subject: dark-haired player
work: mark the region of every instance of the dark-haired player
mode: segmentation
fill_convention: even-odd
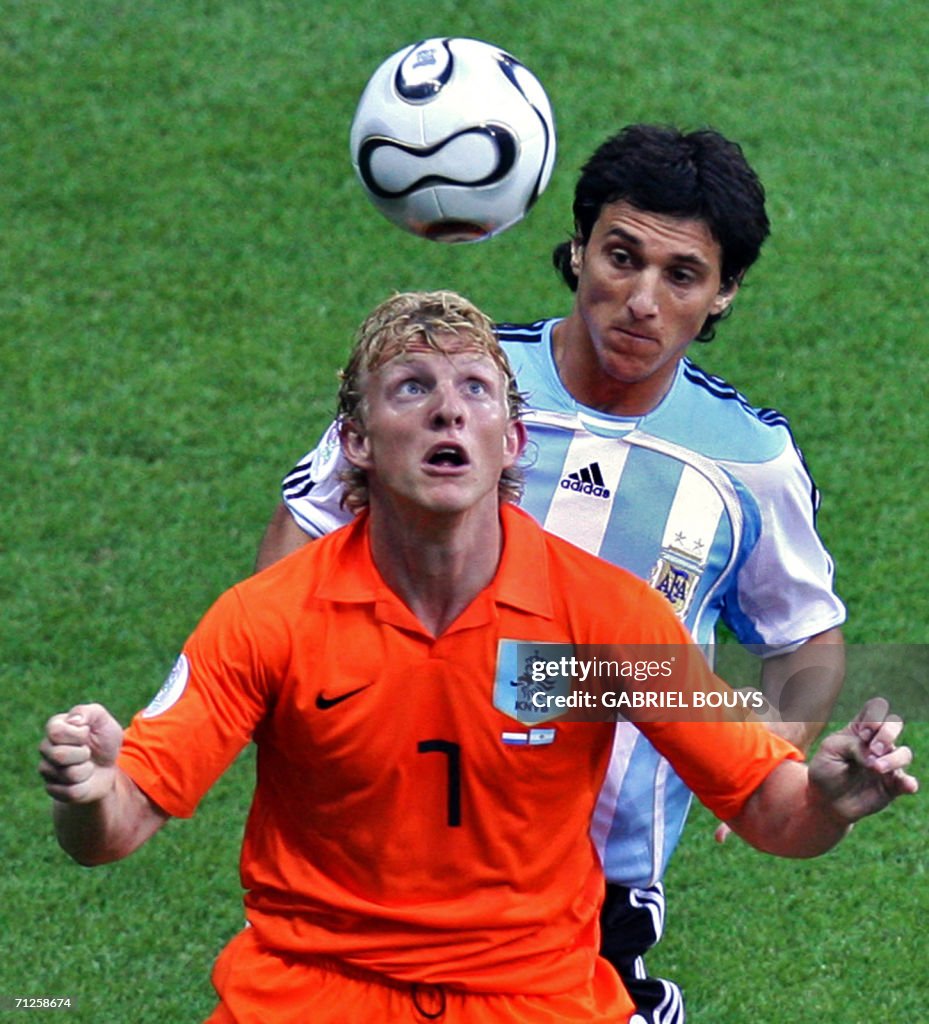
[[[665,126],[632,125],[604,142],[585,164],[575,189],[573,238],[555,248],[554,262],[576,297],[568,316],[497,328],[527,401],[528,450],[524,505],[547,529],[646,579],[667,598],[699,643],[709,644],[721,619],[743,644],[762,652],[761,688],[783,716],[770,726],[805,750],[825,723],[844,675],[841,627],[846,611],[833,591],[833,565],[815,529],[819,496],[785,418],[774,410],[754,408],[728,383],[701,370],[688,356],[693,342],[710,340],[717,322],[727,314],[769,231],[763,186],[738,145],[712,130],[685,133]],[[676,984],[648,977],[641,955],[660,937],[664,920],[663,873],[683,826],[691,798],[687,788],[643,736],[621,725],[592,831],[610,883],[603,919],[604,952],[620,970],[646,1022],[678,1024],[685,1018],[682,997]],[[341,462],[336,436],[333,431],[284,479],[283,500],[262,542],[258,567],[347,521],[339,480]],[[802,712],[789,708],[799,698]]]

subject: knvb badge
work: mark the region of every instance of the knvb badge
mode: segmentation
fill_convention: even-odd
[[[564,715],[564,706],[556,707],[552,701],[538,697],[568,696],[572,692],[573,680],[567,673],[551,674],[546,668],[553,663],[561,664],[564,658],[570,665],[575,653],[573,645],[566,643],[538,642],[501,639],[498,646],[493,698],[494,707],[515,720],[528,725],[549,721]]]

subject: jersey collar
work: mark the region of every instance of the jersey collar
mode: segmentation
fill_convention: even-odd
[[[500,508],[504,540],[501,560],[494,578],[445,633],[478,626],[494,617],[494,606],[502,604],[545,618],[552,618],[553,610],[549,589],[548,558],[543,531],[528,514],[506,502]],[[422,632],[422,626],[410,610],[385,584],[377,571],[370,554],[367,514],[363,513],[344,529],[342,540],[316,590],[316,595],[324,599],[348,603],[374,603],[377,619],[411,631]]]

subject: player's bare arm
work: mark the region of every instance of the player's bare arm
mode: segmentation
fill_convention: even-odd
[[[285,503],[280,502],[276,508],[261,540],[256,558],[255,571],[260,571],[311,541],[311,537],[302,530],[297,524]]]
[[[829,850],[844,837],[855,822],[882,809],[898,796],[915,794],[919,782],[906,771],[913,758],[909,747],[896,745],[904,724],[898,717],[889,714],[886,699],[872,698],[849,725],[826,738],[808,766],[790,760],[780,764],[757,789],[739,816],[728,823],[746,841],[766,852],[793,858],[815,857]]]
[[[840,628],[836,627],[813,636],[791,653],[768,658],[762,663],[760,688],[767,702],[766,712],[760,716],[769,730],[794,744],[805,754],[824,728],[843,685],[845,674],[845,653],[844,638]],[[720,824],[714,832],[716,842],[725,843],[731,830],[727,824]]]
[[[49,718],[39,750],[41,757],[39,771],[45,782],[46,791],[54,799],[53,814],[56,836],[61,847],[78,862],[87,866],[105,863],[127,856],[154,834],[168,818],[116,765],[123,734],[122,727],[101,704],[85,704]]]
[[[770,705],[779,710],[779,719],[767,721],[768,727],[806,753],[825,727],[843,684],[845,673],[845,651],[842,630],[836,627],[814,636],[790,653],[766,659],[762,667],[761,688]]]

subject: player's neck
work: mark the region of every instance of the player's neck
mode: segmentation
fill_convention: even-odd
[[[562,383],[571,396],[582,405],[614,416],[633,417],[648,414],[659,404],[673,383],[679,359],[668,363],[652,374],[641,378],[623,379],[617,375],[609,375],[598,360],[592,341],[582,319],[576,311],[554,327],[552,334],[552,355]]]
[[[385,514],[372,503],[369,532],[373,560],[383,580],[433,636],[438,636],[456,619],[491,581],[496,572],[502,547],[502,532],[497,501],[493,500],[456,515],[440,516],[408,509],[403,516]]]

